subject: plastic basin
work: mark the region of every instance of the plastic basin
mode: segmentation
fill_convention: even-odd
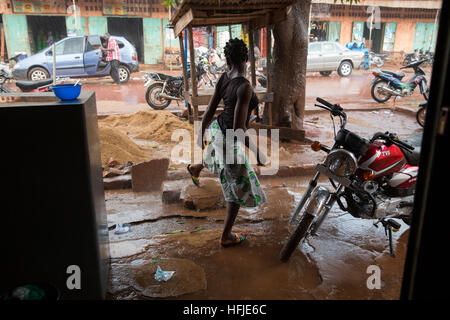
[[[80,94],[82,85],[80,84],[75,85],[71,84],[62,84],[58,85],[52,86],[53,91],[56,96],[60,99],[64,101],[77,99]]]

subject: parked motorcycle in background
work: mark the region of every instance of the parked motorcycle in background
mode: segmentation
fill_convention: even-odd
[[[0,62],[0,85],[4,84],[5,82],[13,79],[11,64],[12,63],[16,64],[19,60],[19,57],[23,54],[17,54],[4,62]]]
[[[384,70],[377,70],[372,73],[375,77],[370,84],[371,88],[371,94],[374,100],[380,103],[383,103],[389,100],[391,96],[398,97],[402,97],[412,95],[416,87],[419,86],[422,96],[428,101],[429,90],[425,73],[419,66],[427,60],[418,60],[420,61],[415,61],[399,69],[413,68],[414,72],[414,76],[405,83],[401,81],[406,74]]]
[[[211,48],[209,54],[209,66],[210,64],[209,70],[213,75],[220,74],[226,71],[227,70],[227,66],[225,58],[219,53],[217,49],[216,49]]]
[[[330,148],[325,146],[316,141],[311,146],[314,151],[324,151],[328,154],[324,161],[316,166],[316,174],[309,184],[290,220],[292,224],[297,221],[297,216],[301,213],[300,220],[295,230],[290,236],[280,254],[280,260],[286,262],[297,247],[299,243],[310,235],[314,236],[336,202],[341,210],[349,213],[356,218],[371,219],[376,219],[375,226],[380,224],[384,227],[389,240],[390,255],[394,257],[392,238],[392,231],[397,231],[401,225],[392,218],[399,218],[409,225],[416,182],[420,152],[410,145],[400,140],[395,134],[387,132],[376,132],[369,141],[346,129],[347,117],[342,107],[337,104],[332,104],[320,98],[316,98],[319,103],[314,105],[330,112],[332,118],[339,117],[341,125],[337,134],[335,133],[335,144]],[[321,175],[327,176],[333,189],[317,184],[318,180]]]
[[[423,127],[424,127],[425,122],[426,112],[428,106],[428,102],[427,101],[420,104],[419,103],[419,108],[417,112],[416,113],[416,119],[420,126]]]
[[[387,58],[387,54],[380,54],[372,52],[369,53],[370,65],[374,65],[379,68],[383,66],[385,63]]]

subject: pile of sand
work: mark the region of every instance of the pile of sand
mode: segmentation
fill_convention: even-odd
[[[187,121],[182,120],[168,111],[161,110],[159,111],[141,111],[134,114],[118,115],[112,115],[98,121],[100,125],[105,125],[119,129],[137,139],[142,139],[165,143],[172,143],[171,138],[173,132],[178,129],[187,129],[193,137],[193,126]]]
[[[99,132],[101,155],[102,165],[105,166],[110,158],[112,158],[122,164],[125,164],[128,160],[136,163],[149,160],[151,152],[140,147],[122,132],[116,129],[99,123]]]

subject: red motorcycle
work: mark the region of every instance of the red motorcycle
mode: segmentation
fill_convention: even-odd
[[[332,148],[327,147],[315,141],[311,146],[314,151],[324,151],[328,154],[323,163],[316,165],[316,173],[292,216],[290,222],[297,222],[297,216],[302,213],[297,226],[280,253],[280,260],[286,262],[300,242],[310,235],[315,235],[317,231],[335,203],[343,210],[358,218],[377,219],[374,224],[377,228],[380,223],[384,227],[389,240],[390,254],[394,257],[392,241],[392,231],[397,231],[401,225],[392,218],[399,218],[409,225],[413,203],[415,186],[419,167],[420,150],[400,140],[395,134],[387,132],[383,133],[377,132],[369,141],[346,129],[347,115],[339,104],[332,104],[320,98],[316,98],[319,103],[314,105],[330,112],[334,121],[334,117],[340,117],[340,129],[335,136],[335,142]],[[334,190],[316,185],[321,174],[327,176]]]

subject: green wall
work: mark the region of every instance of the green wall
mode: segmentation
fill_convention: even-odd
[[[6,13],[3,17],[3,22],[5,30],[8,55],[10,57],[14,55],[19,52],[26,52],[29,56],[31,53],[28,34],[28,27],[26,17],[25,15],[7,15]]]
[[[413,50],[417,49],[421,49],[425,51],[429,50],[434,52],[436,43],[437,33],[437,26],[433,23],[429,23],[417,22],[416,25],[414,36],[413,46]]]
[[[70,35],[70,30],[74,30],[78,36],[83,35],[87,35],[86,22],[86,21],[85,17],[82,17],[78,16],[75,20],[75,17],[71,16],[66,16],[66,24],[67,34]],[[78,20],[78,26],[76,23],[76,19]]]
[[[89,30],[89,34],[94,35],[102,35],[106,33],[107,31],[107,18],[105,17],[97,17],[90,16],[88,19]]]
[[[161,18],[143,18],[143,26],[144,48],[144,64],[155,64],[163,62],[162,59]],[[168,23],[168,19],[163,19],[163,25],[164,47],[179,47],[179,43],[178,39],[170,39],[166,27]]]

